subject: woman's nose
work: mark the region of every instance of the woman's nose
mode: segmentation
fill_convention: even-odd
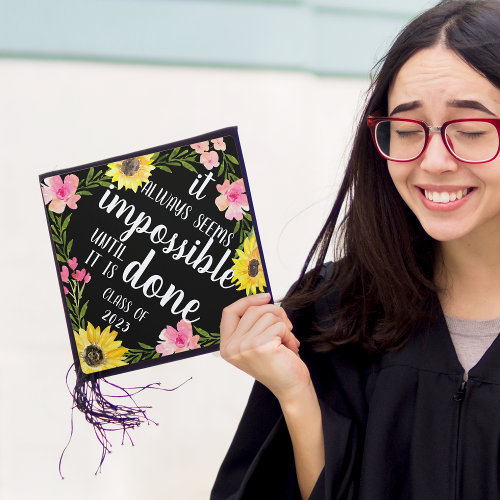
[[[444,144],[440,133],[434,132],[436,133],[431,133],[427,147],[421,157],[420,167],[427,171],[435,173],[440,173],[457,170],[458,166],[458,161],[453,157]]]

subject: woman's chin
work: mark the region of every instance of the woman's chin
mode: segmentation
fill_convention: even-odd
[[[458,240],[468,234],[468,229],[462,224],[457,225],[453,224],[445,223],[440,224],[422,224],[423,228],[428,235],[436,241],[445,242],[456,240]]]

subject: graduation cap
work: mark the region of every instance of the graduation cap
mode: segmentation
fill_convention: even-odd
[[[270,291],[246,173],[236,127],[231,127],[188,139],[72,168],[47,173],[39,176],[74,363],[68,372],[75,371],[76,381],[72,394],[73,406],[84,413],[87,421],[91,423],[103,448],[98,472],[110,447],[106,431],[119,430],[130,437],[129,430],[147,421],[146,407],[135,404],[134,395],[147,388],[159,388],[159,384],[125,389],[107,380],[109,376],[216,351],[219,347],[219,325],[222,309],[242,296]],[[102,382],[118,390],[113,396],[104,395],[100,388]],[[126,398],[130,405],[116,403],[116,398]]]

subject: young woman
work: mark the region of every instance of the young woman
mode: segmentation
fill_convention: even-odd
[[[500,499],[500,339],[495,337],[500,330],[500,59],[500,3],[496,0],[457,0],[442,3],[422,14],[402,31],[382,63],[356,135],[346,174],[330,215],[305,264],[301,276],[282,303],[288,315],[264,294],[245,297],[225,309],[221,323],[221,356],[257,379],[236,435],[215,483],[211,498],[415,500]],[[335,251],[333,264],[323,265],[328,249]]]

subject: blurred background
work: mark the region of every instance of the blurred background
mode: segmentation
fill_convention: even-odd
[[[143,393],[137,401],[152,406],[149,415],[161,425],[143,426],[133,433],[135,446],[121,444],[121,436],[111,436],[114,451],[106,460],[101,474],[94,475],[100,456],[100,447],[89,424],[75,412],[73,439],[62,464],[63,481],[58,474],[58,460],[70,434],[71,398],[66,389],[65,374],[72,361],[37,175],[52,170],[71,167],[190,137],[227,126],[238,126],[272,290],[276,298],[282,296],[295,280],[308,251],[325,220],[338,185],[356,121],[368,88],[370,71],[403,25],[435,1],[363,0],[43,0],[0,0],[0,150],[2,158],[0,305],[2,312],[0,362],[0,496],[1,500],[34,499],[206,499],[247,400],[252,381],[213,353],[113,378],[116,384],[134,386],[159,381],[163,387],[174,387],[191,377],[190,381],[177,391]]]

